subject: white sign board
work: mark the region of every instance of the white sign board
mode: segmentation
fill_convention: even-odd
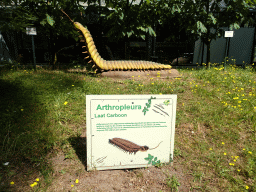
[[[135,168],[151,166],[157,163],[168,163],[173,159],[175,127],[176,111],[177,95],[86,95],[86,120],[87,142],[87,170],[98,169],[96,170],[116,169]]]
[[[234,31],[225,31],[225,37],[233,37],[233,35]]]
[[[26,30],[26,34],[29,35],[37,35],[36,30],[36,28],[31,28],[27,27]]]

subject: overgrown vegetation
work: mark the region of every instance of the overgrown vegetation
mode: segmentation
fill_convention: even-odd
[[[75,158],[74,139],[80,136],[85,131],[86,117],[86,94],[178,94],[174,159],[182,163],[184,174],[192,175],[191,188],[206,191],[256,191],[256,94],[256,73],[250,65],[245,69],[229,66],[225,69],[221,66],[198,70],[192,69],[180,70],[181,78],[162,80],[155,79],[150,77],[146,80],[126,80],[117,82],[111,79],[94,77],[84,74],[67,73],[62,71],[11,69],[2,69],[0,79],[0,127],[0,148],[1,152],[0,161],[0,173],[1,187],[6,191],[14,191],[21,188],[26,192],[29,188],[38,189],[45,189],[52,184],[52,168],[48,161],[49,157],[60,150],[64,152],[67,159]],[[180,184],[176,177],[169,175],[165,185],[177,191]]]

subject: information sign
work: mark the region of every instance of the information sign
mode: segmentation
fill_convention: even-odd
[[[34,28],[26,27],[26,34],[29,35],[37,35],[36,28]]]
[[[233,37],[233,35],[234,31],[225,31],[225,37]]]
[[[135,168],[151,166],[157,163],[168,163],[173,159],[175,127],[176,111],[177,95],[86,95],[86,120],[87,142],[87,170],[98,169],[96,170],[116,169]]]

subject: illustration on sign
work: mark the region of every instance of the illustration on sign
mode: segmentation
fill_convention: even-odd
[[[97,169],[99,170],[144,167],[158,163],[168,163],[172,160],[173,156],[176,110],[177,95],[117,95],[86,95],[86,108],[87,140],[87,169]]]
[[[161,141],[157,147],[151,149],[150,150],[148,146],[140,146],[130,141],[124,139],[118,138],[112,138],[114,139],[109,139],[109,143],[110,143],[118,147],[118,148],[122,149],[126,152],[129,152],[129,154],[133,153],[135,154],[139,151],[146,152],[144,151],[151,150],[156,148],[160,145]]]

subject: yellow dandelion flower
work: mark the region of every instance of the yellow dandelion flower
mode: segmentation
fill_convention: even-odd
[[[39,178],[37,178],[36,181],[39,181]]]
[[[250,154],[252,154],[252,152],[250,151],[247,152]]]
[[[15,183],[13,181],[9,183],[12,185]]]
[[[73,84],[72,86],[74,86]]]
[[[225,152],[224,155],[227,155]]]
[[[249,186],[245,186],[246,189],[249,189]]]
[[[226,143],[222,142],[223,145]]]
[[[162,93],[158,93],[161,95],[162,95]]]
[[[68,102],[64,102],[64,105],[67,105]]]
[[[209,150],[212,150],[212,148],[209,148]]]
[[[77,178],[75,182],[78,183],[79,183],[79,180]]]
[[[153,85],[154,85],[154,83],[150,83]]]
[[[240,169],[237,169],[238,172],[240,172]]]
[[[24,109],[21,109],[21,111],[24,111]]]
[[[74,187],[73,183],[71,186],[72,187]]]

